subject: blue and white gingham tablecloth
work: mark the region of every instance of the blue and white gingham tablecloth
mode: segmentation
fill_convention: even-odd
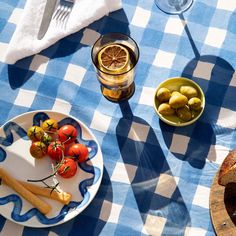
[[[209,196],[212,180],[221,163],[230,150],[236,147],[236,70],[236,1],[232,0],[195,0],[190,9],[182,15],[176,16],[165,14],[158,9],[152,0],[123,0],[123,9],[112,13],[71,36],[65,38],[37,55],[22,60],[13,65],[7,65],[0,62],[0,126],[13,117],[28,111],[41,109],[60,111],[74,116],[82,121],[93,131],[102,149],[104,161],[104,175],[100,189],[91,204],[79,215],[65,224],[43,229],[25,227],[16,224],[0,216],[0,236],[18,236],[93,235],[110,236],[163,235],[210,236],[215,235],[209,212]],[[120,32],[128,34],[135,39],[140,48],[140,58],[137,69],[135,94],[128,102],[119,104],[109,102],[101,95],[100,88],[90,57],[91,47],[96,37],[107,32]],[[169,126],[160,121],[153,108],[153,96],[156,86],[167,78],[181,75],[192,79],[202,87],[206,96],[206,105],[204,113],[196,123],[190,126],[177,128]],[[3,56],[25,6],[25,0],[0,0],[0,58]]]

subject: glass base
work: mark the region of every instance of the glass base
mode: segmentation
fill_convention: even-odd
[[[180,14],[185,11],[190,7],[193,2],[193,0],[155,0],[155,2],[158,8],[164,12],[170,14]]]
[[[135,89],[135,86],[133,82],[129,87],[125,89],[115,90],[111,90],[101,85],[101,90],[104,97],[110,101],[118,103],[122,101],[129,100],[127,99],[131,98],[134,93]]]

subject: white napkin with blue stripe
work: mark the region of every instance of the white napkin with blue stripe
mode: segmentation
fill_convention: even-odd
[[[47,0],[27,0],[24,11],[20,21],[18,24],[16,29],[8,46],[5,57],[3,62],[9,64],[13,64],[17,61],[28,56],[36,54],[45,49],[64,37],[78,31],[106,15],[121,8],[122,6],[121,0],[75,0],[75,2],[69,18],[67,22],[66,27],[60,27],[56,26],[56,21],[52,20],[46,33],[44,37],[39,41],[37,37],[40,26],[42,19],[45,6]]]

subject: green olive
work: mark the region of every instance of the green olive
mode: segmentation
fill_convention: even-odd
[[[183,95],[178,91],[173,91],[171,94],[171,96],[178,95]]]
[[[184,95],[189,99],[193,97],[197,97],[198,96],[198,92],[197,92],[196,88],[192,87],[193,86],[189,86],[185,85],[187,86],[181,86],[180,89],[180,93]]]
[[[178,92],[174,92],[170,98],[169,101],[170,106],[175,109],[182,107],[183,107],[187,104],[188,100],[186,96],[183,95]]]
[[[161,102],[167,102],[169,99],[171,95],[171,93],[169,89],[162,87],[164,88],[161,88],[157,91],[156,96],[160,103]]]
[[[190,108],[191,109],[197,111],[201,109],[201,99],[197,98],[198,97],[194,97],[192,98],[188,101],[188,105]]]
[[[178,117],[184,121],[188,121],[192,119],[192,114],[188,106],[183,106],[185,107],[182,107],[178,109],[177,109],[176,113]]]
[[[175,112],[176,111],[172,108],[171,107],[168,103],[162,103],[158,108],[158,112],[163,115],[168,115],[166,116],[173,115]]]

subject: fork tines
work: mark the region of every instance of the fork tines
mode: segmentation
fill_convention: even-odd
[[[55,14],[54,12],[53,19],[54,19],[59,22],[66,24],[67,21],[72,10],[72,8],[74,4],[74,0],[60,0],[59,4],[56,9]]]

